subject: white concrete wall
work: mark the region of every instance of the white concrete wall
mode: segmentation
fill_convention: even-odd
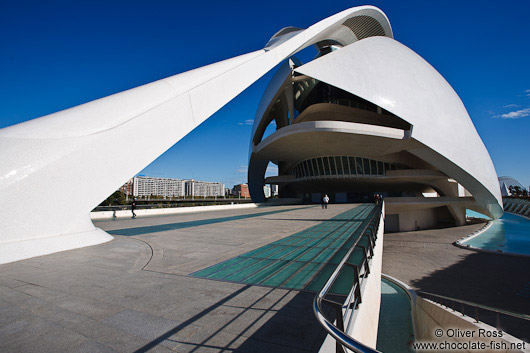
[[[522,341],[502,331],[502,337],[479,337],[479,330],[483,330],[486,332],[499,332],[496,328],[481,322],[475,322],[475,320],[458,312],[454,312],[434,302],[417,297],[415,309],[415,337],[416,341],[427,342],[450,342],[455,343],[459,342],[463,343],[472,342],[483,342],[489,346],[492,341],[504,343],[509,347],[511,343],[520,344]],[[464,332],[474,332],[472,337],[448,337],[448,330],[453,330],[458,329]],[[530,352],[530,346],[526,343],[526,349],[513,350],[503,349],[493,350],[496,352]],[[443,334],[442,337],[436,337],[435,332],[436,329],[441,329]],[[477,352],[477,350],[465,350],[463,349],[458,352]]]
[[[190,213],[226,210],[243,209],[271,206],[288,205],[296,204],[302,201],[301,199],[293,198],[287,198],[285,199],[275,199],[271,200],[266,203],[248,203],[238,204],[216,205],[182,207],[163,208],[145,209],[136,209],[135,212],[137,216],[151,216]],[[130,218],[132,214],[131,210],[119,210],[117,211],[105,211],[91,212],[90,217],[93,220],[120,218]]]
[[[432,209],[421,209],[406,211],[401,211],[399,214],[399,230],[403,232],[404,231],[415,231],[418,227],[421,229],[425,229],[430,228],[436,225],[438,221],[435,209],[431,208]]]
[[[381,297],[381,278],[382,264],[383,246],[385,211],[383,207],[378,233],[378,237],[374,251],[374,255],[371,262],[370,273],[363,285],[361,294],[362,298],[362,302],[354,314],[353,320],[353,324],[348,333],[350,336],[375,350],[377,342],[378,326]],[[336,353],[336,340],[328,334],[318,353]]]
[[[363,285],[363,290],[361,294],[362,302],[359,306],[353,319],[355,319],[352,330],[348,333],[356,340],[366,345],[375,349],[377,341],[378,328],[381,297],[381,278],[383,251],[384,225],[384,208],[383,210],[378,231],[378,236],[374,250],[374,254],[370,266],[370,273]]]
[[[259,206],[259,204],[253,203],[247,203],[243,204],[223,205],[198,206],[165,208],[143,209],[136,209],[135,212],[137,216],[153,216],[162,215],[177,214],[212,211],[227,210],[240,209],[255,208]],[[100,211],[98,212],[91,212],[91,220],[109,219],[114,218],[114,211]],[[115,218],[130,218],[132,214],[131,210],[120,210],[115,212]]]

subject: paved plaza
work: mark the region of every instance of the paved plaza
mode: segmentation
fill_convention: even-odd
[[[460,227],[385,234],[383,258],[383,272],[404,281],[414,289],[446,296],[484,305],[530,315],[530,298],[527,288],[530,283],[530,257],[503,255],[472,251],[454,246],[453,242],[482,228],[484,223]],[[530,323],[518,320],[502,317],[500,326],[520,338],[530,341]],[[481,318],[494,326],[497,318],[486,312],[480,312]],[[474,315],[474,309],[468,308],[468,315]]]
[[[115,240],[104,244],[40,257],[0,266],[0,352],[170,352],[317,352],[325,337],[310,308],[315,293],[240,284],[193,277],[189,274],[239,255],[320,223],[350,209],[354,205],[331,205],[328,210],[308,205],[263,207],[250,209],[210,212],[96,222],[97,226],[115,235]]]
[[[105,244],[43,256],[0,266],[0,352],[292,352],[317,352],[326,336],[312,313],[313,292],[277,288],[194,277],[191,274],[320,224],[352,209],[355,205],[330,205],[327,211],[312,205],[276,206],[152,217],[98,221],[96,225],[114,235],[114,240]],[[528,298],[520,294],[529,277],[530,259],[473,252],[453,246],[452,242],[478,229],[482,224],[462,227],[385,235],[383,265],[383,272],[402,280],[417,289],[454,297],[511,310],[528,313]]]

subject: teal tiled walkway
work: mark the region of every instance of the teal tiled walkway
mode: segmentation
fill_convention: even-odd
[[[315,291],[320,290],[340,261],[356,240],[375,208],[373,204],[363,204],[307,229],[239,256],[191,274],[193,276],[251,284]]]

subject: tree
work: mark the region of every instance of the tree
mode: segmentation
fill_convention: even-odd
[[[120,191],[116,191],[100,204],[102,206],[121,205],[127,204],[126,203],[126,198],[125,194]]]

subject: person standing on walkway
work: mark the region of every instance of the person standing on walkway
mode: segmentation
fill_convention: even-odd
[[[136,201],[133,197],[133,200],[131,204],[132,218],[134,219],[136,216],[135,210],[136,208]]]
[[[329,198],[327,194],[326,193],[322,199],[322,209],[327,209],[327,205],[328,205],[330,199]]]

